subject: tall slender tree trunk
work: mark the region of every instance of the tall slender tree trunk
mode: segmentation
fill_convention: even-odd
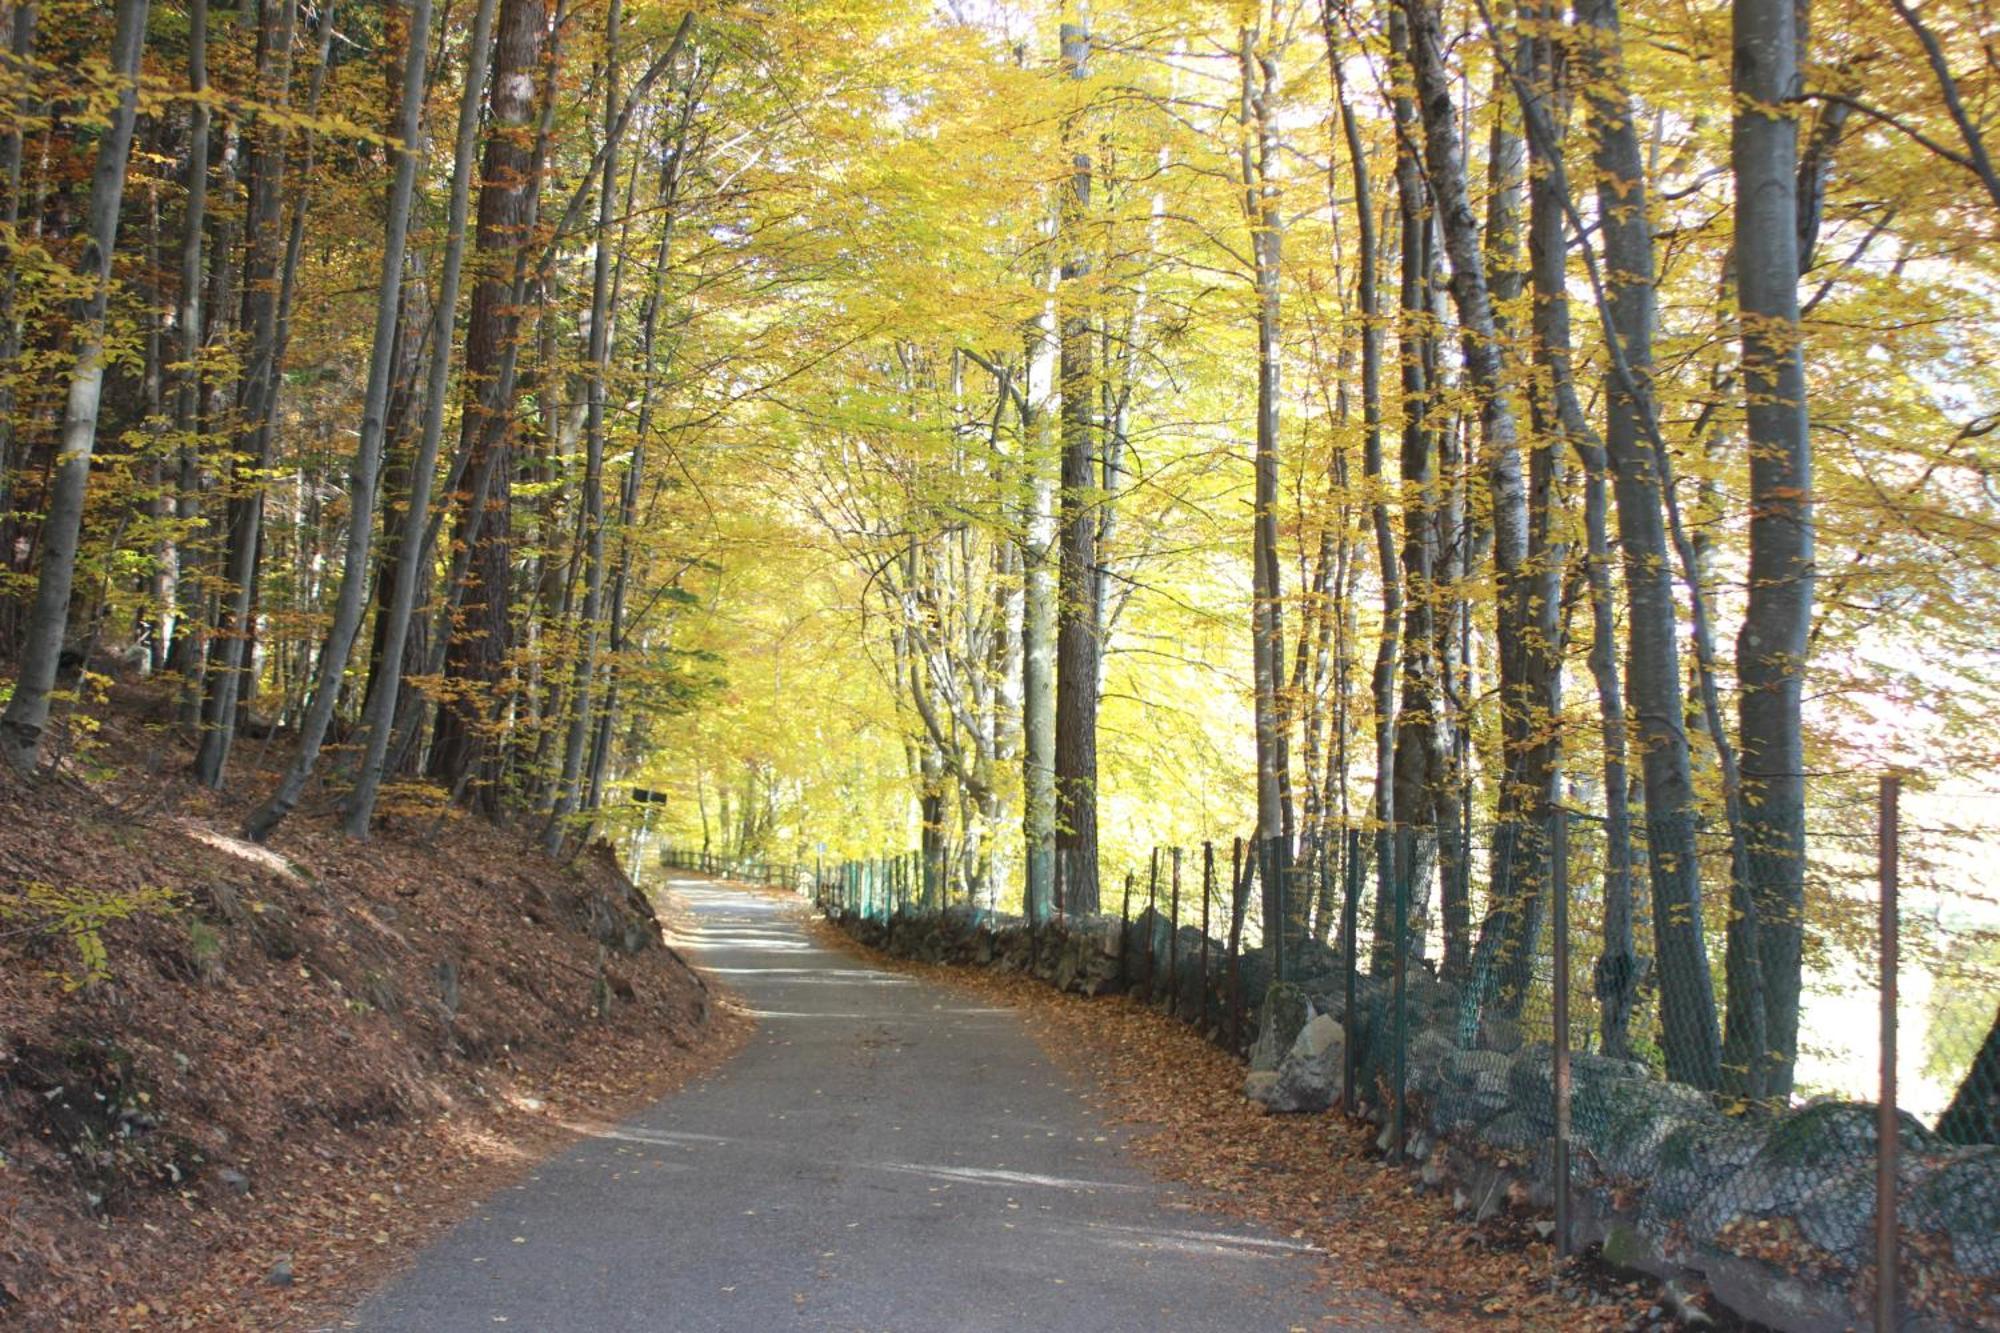
[[[1093,913],[1098,909],[1096,736],[1100,666],[1097,579],[1097,433],[1093,405],[1096,395],[1091,304],[1080,291],[1092,268],[1085,229],[1091,202],[1092,160],[1081,147],[1082,129],[1072,122],[1065,136],[1072,142],[1071,167],[1059,213],[1059,236],[1065,254],[1058,297],[1062,305],[1060,326],[1061,464],[1055,706],[1055,754],[1057,882],[1065,913]],[[1087,79],[1091,37],[1081,25],[1065,24],[1060,29],[1062,67],[1067,79]]]
[[[1058,352],[1052,289],[1043,312],[1028,327],[1026,353],[1026,384],[1022,408],[1026,511],[1022,558],[1024,587],[1022,669],[1025,870],[1024,909],[1030,919],[1044,919],[1054,907],[1056,815],[1055,764],[1056,740],[1054,658],[1056,643],[1055,581],[1052,566],[1057,540],[1055,477],[1059,460],[1055,429]]]
[[[1569,442],[1583,465],[1587,549],[1585,570],[1592,617],[1589,663],[1599,703],[1606,839],[1602,943],[1594,968],[1593,990],[1599,1006],[1599,1029],[1604,1053],[1622,1058],[1630,1052],[1630,1022],[1642,974],[1633,939],[1632,851],[1625,711],[1618,657],[1608,532],[1607,459],[1603,442],[1588,424],[1574,389],[1570,311],[1568,306],[1564,191],[1559,183],[1560,146],[1530,134],[1531,172],[1530,266],[1535,298],[1535,346],[1548,388],[1548,401],[1537,408],[1546,428]],[[1563,103],[1563,73],[1546,25],[1550,22],[1548,0],[1538,0],[1531,13],[1542,29],[1529,37],[1523,82],[1527,116],[1555,135],[1564,128],[1547,110]],[[1594,79],[1612,73],[1598,65],[1595,47],[1585,54],[1585,67]]]
[[[254,126],[244,237],[241,326],[251,338],[246,371],[237,391],[237,451],[248,463],[234,470],[234,493],[227,505],[227,549],[224,572],[228,598],[210,657],[194,774],[203,785],[220,788],[233,739],[239,703],[251,692],[245,679],[254,668],[255,589],[271,440],[270,402],[276,394],[279,367],[280,237],[286,158],[286,130],[280,121],[268,119]],[[260,99],[281,109],[288,103],[297,0],[262,0],[259,15],[257,82]]]
[[[619,143],[619,52],[622,0],[609,0],[606,19],[602,168],[600,179],[588,352],[590,367],[586,428],[586,457],[580,521],[583,526],[585,554],[584,595],[577,623],[580,644],[571,691],[569,727],[555,809],[544,836],[544,847],[553,853],[567,835],[567,820],[578,811],[581,777],[590,729],[605,574],[603,495],[607,383],[610,370],[612,243],[616,213]]]
[[[1257,773],[1257,835],[1263,887],[1265,948],[1274,951],[1291,923],[1283,897],[1288,869],[1285,845],[1292,821],[1285,749],[1286,729],[1281,687],[1284,660],[1281,593],[1277,535],[1280,368],[1279,325],[1282,222],[1274,172],[1278,147],[1274,122],[1278,90],[1277,54],[1268,47],[1269,37],[1248,26],[1239,33],[1241,168],[1244,217],[1251,234],[1257,326],[1257,392],[1252,559],[1252,623]]]
[[[121,86],[109,129],[99,141],[90,190],[87,241],[75,271],[92,285],[78,317],[78,340],[62,426],[60,455],[43,530],[41,564],[14,689],[0,724],[0,754],[24,773],[35,770],[65,636],[105,372],[105,328],[124,179],[137,117],[137,82],[145,35],[147,0],[118,0],[110,64]]]
[[[1800,10],[1793,0],[1734,0],[1734,122],[1731,159],[1736,186],[1736,266],[1750,480],[1748,592],[1737,644],[1742,849],[1736,875],[1750,879],[1740,893],[1755,906],[1755,940],[1731,936],[1730,953],[1757,951],[1729,968],[1732,978],[1759,967],[1762,1017],[1748,1020],[1758,1045],[1735,1040],[1740,1011],[1732,979],[1730,1011],[1731,1047],[1752,1060],[1752,1095],[1783,1100],[1792,1090],[1798,1031],[1804,891],[1804,772],[1801,702],[1813,597],[1814,557],[1812,470],[1797,283],[1800,237],[1798,124],[1793,113],[1802,84]]]
[[[384,617],[386,626],[363,721],[367,744],[344,817],[348,835],[366,839],[385,770],[400,699],[403,663],[424,563],[421,558],[430,519],[430,501],[441,442],[465,246],[472,164],[477,142],[480,103],[485,89],[497,0],[479,0],[469,41],[456,133],[445,255],[439,281],[421,435],[411,463],[409,491],[403,512],[393,589]]]
[[[197,439],[200,400],[204,265],[203,241],[209,173],[210,111],[203,96],[207,88],[207,0],[189,0],[189,87],[194,96],[190,112],[184,220],[180,258],[180,290],[176,319],[181,367],[175,376],[172,427],[177,440],[173,514],[177,524],[168,572],[172,580],[172,601],[164,610],[162,628],[163,669],[170,670],[187,656],[179,650],[195,605],[188,576],[188,533],[199,511],[200,455]]]
[[[1609,318],[1631,386],[1616,372],[1607,377],[1606,451],[1613,474],[1627,595],[1628,673],[1626,688],[1642,760],[1655,947],[1659,965],[1663,1046],[1671,1078],[1714,1089],[1722,1077],[1720,1039],[1703,923],[1689,751],[1685,730],[1675,603],[1664,518],[1666,461],[1656,455],[1651,375],[1655,314],[1653,245],[1641,148],[1622,78],[1591,80],[1590,100],[1597,141],[1594,163],[1598,183]],[[1623,69],[1616,48],[1616,0],[1584,0],[1579,16],[1598,30],[1592,48],[1615,69]]]
[[[338,700],[364,612],[391,377],[397,350],[397,334],[409,218],[418,168],[424,156],[423,121],[431,0],[412,0],[407,21],[405,63],[398,130],[401,147],[387,205],[375,327],[359,437],[350,481],[348,529],[332,621],[319,657],[317,681],[302,722],[298,752],[275,792],[249,817],[244,834],[260,842],[293,810],[313,772]]]
[[[14,122],[0,141],[0,174],[4,174],[6,236],[18,238],[22,217],[24,135],[20,127],[33,119],[37,107],[29,67],[36,43],[39,15],[39,0],[18,0],[7,17],[7,65],[25,88],[14,103]],[[25,329],[15,303],[23,265],[10,253],[0,283],[0,543],[10,539],[8,515],[13,511],[12,492],[17,434],[15,377]]]
[[[508,511],[513,403],[508,354],[519,335],[519,271],[537,216],[536,78],[548,25],[547,0],[501,0],[494,47],[489,113],[475,236],[474,284],[465,337],[459,475],[471,483],[458,497],[456,527],[462,549],[452,559],[457,616],[446,624],[442,666],[453,687],[439,708],[431,752],[430,775],[456,790],[462,790],[482,752],[489,691],[500,679],[509,637],[511,546]],[[489,813],[497,811],[498,794],[483,786],[474,803]]]
[[[1374,817],[1373,857],[1376,866],[1378,910],[1395,879],[1394,805],[1394,679],[1402,612],[1401,584],[1383,469],[1383,413],[1381,377],[1383,319],[1379,291],[1379,242],[1368,161],[1359,125],[1344,82],[1331,0],[1322,8],[1322,24],[1343,136],[1351,166],[1358,235],[1357,299],[1362,318],[1361,387],[1364,425],[1363,476],[1374,540],[1382,603],[1377,649],[1371,675],[1374,757]],[[1384,957],[1379,909],[1375,953],[1378,962]]]

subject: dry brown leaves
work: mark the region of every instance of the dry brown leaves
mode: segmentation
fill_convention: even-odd
[[[598,855],[559,865],[536,851],[530,836],[468,819],[401,819],[358,847],[309,803],[273,839],[278,861],[229,844],[248,803],[267,789],[286,746],[244,740],[234,790],[208,793],[183,778],[187,749],[145,692],[128,690],[103,719],[92,775],[27,785],[0,774],[0,894],[35,881],[118,893],[154,886],[176,891],[184,910],[105,929],[113,979],[71,994],[62,983],[65,944],[17,932],[0,938],[0,1319],[36,1328],[282,1329],[337,1308],[393,1271],[400,1259],[487,1193],[590,1125],[632,1109],[727,1056],[751,1024],[664,948],[612,960],[606,982],[618,999],[607,1021],[590,1014],[600,951],[580,926],[583,895],[612,886],[617,868]],[[160,1146],[147,1177],[114,1182],[115,1196],[93,1211],[82,1175],[40,1113],[46,1073],[73,1065],[79,1050],[124,1063],[156,1124],[134,1142]],[[280,1257],[289,1257],[291,1285],[265,1280]]]

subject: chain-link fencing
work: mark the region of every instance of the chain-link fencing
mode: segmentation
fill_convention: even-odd
[[[1299,837],[1155,848],[1137,865],[1102,875],[1096,913],[1067,912],[1061,874],[1046,911],[1003,911],[994,884],[956,884],[936,850],[830,863],[734,866],[680,851],[674,863],[794,886],[865,942],[926,961],[1008,966],[1084,994],[1124,993],[1188,1024],[1249,1061],[1245,1093],[1283,1114],[1338,1108],[1380,1124],[1379,1147],[1477,1218],[1524,1209],[1540,1219],[1559,1255],[1589,1246],[1613,1266],[1671,1276],[1700,1272],[1739,1313],[1772,1325],[1991,1326],[2000,1316],[2000,826],[1905,824],[1892,780],[1878,802],[1857,801],[1810,830],[1798,812],[1747,811],[1730,831],[1686,816],[1616,827],[1560,809],[1483,828],[1330,829]]]

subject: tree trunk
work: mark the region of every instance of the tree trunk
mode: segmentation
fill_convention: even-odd
[[[501,0],[494,46],[488,122],[475,236],[474,285],[465,339],[459,474],[471,482],[456,504],[459,539],[466,546],[452,561],[460,580],[452,590],[459,614],[447,623],[442,666],[454,689],[439,707],[431,754],[430,775],[453,789],[462,789],[481,753],[487,694],[500,678],[509,637],[511,546],[508,518],[512,404],[505,362],[518,333],[517,273],[536,218],[537,182],[535,138],[530,129],[535,114],[536,80],[548,18],[545,0]],[[474,803],[492,814],[497,794],[482,787]]]
[[[1028,330],[1026,390],[1021,408],[1027,507],[1023,553],[1023,731],[1025,875],[1024,910],[1031,919],[1044,919],[1053,908],[1056,823],[1054,650],[1056,638],[1055,590],[1051,560],[1056,544],[1054,404],[1058,358],[1052,297]]]
[[[35,47],[39,16],[39,0],[18,0],[8,17],[6,66],[23,87],[11,110],[15,118],[0,144],[0,171],[5,177],[6,236],[18,237],[22,216],[23,158],[24,138],[20,126],[31,121],[38,111],[30,65]],[[15,305],[22,267],[10,253],[0,285],[0,368],[6,375],[0,382],[0,548],[9,554],[0,557],[0,568],[11,568],[11,537],[9,516],[12,512],[17,425],[14,373],[21,351],[25,327]]]
[[[1371,678],[1374,749],[1374,859],[1376,864],[1378,908],[1395,879],[1393,758],[1395,665],[1402,612],[1401,584],[1383,474],[1383,414],[1381,393],[1382,323],[1378,283],[1379,249],[1369,169],[1361,132],[1344,83],[1331,0],[1327,0],[1321,13],[1329,63],[1353,177],[1354,207],[1359,236],[1357,291],[1362,320],[1361,384],[1364,427],[1363,478],[1370,508],[1382,602],[1377,652]],[[1378,966],[1384,956],[1379,910],[1375,957]]]
[[[1628,606],[1628,699],[1637,724],[1648,827],[1648,863],[1660,984],[1663,1045],[1670,1078],[1713,1090],[1721,1080],[1721,1050],[1704,928],[1672,578],[1664,519],[1666,461],[1656,455],[1651,392],[1654,260],[1643,160],[1622,78],[1591,80],[1591,111],[1599,127],[1595,156],[1610,322],[1631,387],[1615,369],[1607,378],[1606,450],[1614,478]],[[1579,16],[1606,31],[1616,28],[1616,0],[1585,0]],[[1602,58],[1623,67],[1615,47],[1598,47]]]
[[[1056,852],[1062,911],[1074,915],[1098,910],[1096,735],[1100,670],[1096,538],[1098,523],[1093,329],[1088,300],[1078,293],[1092,266],[1083,233],[1091,201],[1092,163],[1087,153],[1075,148],[1060,213],[1060,234],[1065,253],[1058,298],[1063,302],[1060,345],[1061,447],[1055,708]],[[1066,77],[1080,81],[1088,76],[1089,34],[1081,25],[1061,26],[1061,60]],[[1074,143],[1081,139],[1074,123],[1065,136]]]
[[[253,692],[245,679],[253,669],[255,581],[262,539],[263,477],[271,456],[270,404],[276,393],[279,369],[280,225],[284,198],[286,129],[274,120],[255,124],[246,211],[240,326],[250,334],[250,351],[237,395],[237,452],[247,462],[234,470],[235,493],[227,504],[228,537],[224,571],[228,599],[211,653],[194,774],[203,785],[220,788],[233,740],[239,704]],[[256,81],[260,99],[281,107],[288,103],[297,0],[261,0]]]
[[[582,646],[575,667],[570,703],[570,722],[556,804],[543,839],[546,850],[557,851],[568,831],[567,820],[578,811],[580,780],[590,726],[605,574],[604,559],[603,479],[606,401],[611,342],[611,239],[616,213],[619,106],[619,44],[623,0],[610,0],[607,11],[604,81],[604,128],[588,351],[590,369],[586,429],[586,459],[580,520],[585,532],[585,590],[577,627]]]
[[[319,656],[317,681],[301,726],[298,754],[274,793],[251,815],[244,836],[262,842],[294,808],[316,766],[361,625],[373,537],[390,383],[397,347],[397,331],[409,218],[418,168],[424,156],[423,119],[431,0],[412,0],[407,21],[405,63],[398,130],[401,146],[387,207],[376,317],[360,434],[350,483],[348,529],[332,621]]]
[[[1535,342],[1551,400],[1539,409],[1550,430],[1569,441],[1585,470],[1586,575],[1592,614],[1592,638],[1589,661],[1599,703],[1606,840],[1602,943],[1594,969],[1594,994],[1599,1006],[1599,1029],[1604,1053],[1621,1059],[1630,1054],[1630,1021],[1642,974],[1633,939],[1632,863],[1625,710],[1618,661],[1608,533],[1607,460],[1602,441],[1589,426],[1574,392],[1563,192],[1557,180],[1558,148],[1530,135],[1530,150],[1535,166],[1531,174],[1530,266],[1535,296]],[[1552,133],[1561,131],[1542,110],[1563,101],[1558,90],[1562,76],[1546,33],[1530,38],[1525,94],[1539,104],[1528,111],[1529,119],[1543,119]],[[1589,60],[1601,60],[1604,48],[1592,46]],[[1590,64],[1593,79],[1611,72]],[[1538,17],[1546,22],[1546,4]]]
[[[1247,27],[1239,34],[1241,175],[1245,221],[1251,233],[1258,341],[1253,534],[1252,622],[1257,772],[1257,858],[1263,872],[1265,948],[1273,951],[1291,924],[1283,899],[1287,869],[1284,843],[1291,823],[1283,709],[1280,690],[1284,654],[1277,535],[1280,376],[1279,317],[1282,222],[1273,174],[1279,149],[1274,124],[1278,91],[1277,53],[1260,45],[1258,32]]]
[[[1965,1145],[2000,1143],[2000,1013],[1995,1019],[1953,1099],[1937,1122],[1936,1131],[1945,1141]]]
[[[1755,907],[1754,939],[1730,938],[1731,955],[1754,943],[1756,957],[1736,960],[1731,979],[1754,966],[1760,970],[1763,1014],[1750,1027],[1763,1040],[1754,1046],[1734,1040],[1740,1011],[1732,981],[1730,1012],[1732,1048],[1752,1060],[1752,1095],[1781,1101],[1791,1093],[1798,1035],[1805,857],[1801,700],[1812,608],[1814,547],[1811,458],[1797,286],[1799,268],[1798,131],[1791,109],[1802,87],[1800,40],[1794,0],[1734,0],[1735,114],[1731,157],[1735,183],[1736,261],[1750,482],[1748,586],[1744,618],[1737,641],[1742,847],[1737,873],[1750,879],[1741,892]]]
[[[87,241],[75,271],[92,286],[78,317],[78,341],[62,426],[60,458],[43,528],[41,565],[14,690],[0,724],[0,754],[24,773],[36,768],[66,630],[85,500],[105,373],[105,328],[121,201],[137,112],[137,82],[144,43],[148,0],[118,0],[111,60],[121,86],[109,129],[99,141],[90,192]]]

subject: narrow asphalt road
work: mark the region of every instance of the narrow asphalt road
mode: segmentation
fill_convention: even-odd
[[[689,945],[699,964],[744,996],[759,1026],[748,1047],[718,1071],[612,1130],[581,1141],[488,1201],[341,1325],[373,1331],[650,1331],[887,1330],[897,1332],[1321,1329],[1332,1312],[1314,1285],[1316,1257],[1299,1245],[1187,1207],[1127,1159],[1008,1009],[993,1009],[817,946],[787,902],[688,877],[672,884],[698,924]],[[1387,1304],[1337,1312],[1349,1328],[1400,1325]]]

